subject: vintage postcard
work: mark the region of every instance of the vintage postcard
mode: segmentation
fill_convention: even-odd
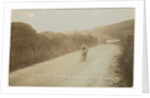
[[[133,83],[133,68],[134,31],[134,23],[135,9],[131,8],[92,8],[90,9],[44,9],[12,10],[11,21],[11,45],[10,49],[9,82],[9,86],[43,86],[84,87],[132,87]]]
[[[136,73],[140,72],[141,73],[138,69],[142,68],[142,62],[141,58],[142,48],[138,48],[143,44],[137,41],[142,37],[142,24],[140,24],[142,21],[142,15],[140,17],[142,5],[141,1],[137,3],[123,2],[119,4],[117,1],[114,2],[107,3],[103,2],[87,2],[83,4],[83,6],[77,5],[80,3],[76,1],[72,7],[73,3],[69,2],[59,2],[43,3],[43,6],[38,7],[40,3],[35,3],[33,7],[27,7],[29,6],[22,7],[22,5],[27,5],[27,4],[11,4],[5,9],[10,11],[9,12],[7,23],[9,23],[10,30],[6,31],[9,36],[9,47],[7,51],[8,53],[7,61],[8,59],[7,67],[8,77],[4,78],[7,80],[7,87],[12,91],[13,88],[20,89],[37,89],[33,87],[46,88],[52,90],[57,89],[66,89],[60,94],[70,93],[66,91],[67,87],[72,93],[78,89],[88,89],[81,92],[84,93],[98,94],[99,91],[105,89],[105,94],[107,91],[107,89],[114,89],[113,93],[118,90],[122,89],[122,92],[127,91],[135,92],[139,93],[142,88],[137,85],[141,81],[136,81],[142,77]],[[59,4],[63,4],[60,8]],[[95,92],[91,91],[95,88]],[[29,5],[33,5],[30,2]],[[53,5],[50,8],[49,5]],[[32,91],[35,93],[37,91]],[[19,5],[18,9],[17,5]],[[79,93],[78,91],[75,93]]]

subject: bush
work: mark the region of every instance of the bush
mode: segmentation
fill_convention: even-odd
[[[133,42],[134,44],[133,36],[129,36],[126,38],[127,39],[123,41],[122,45],[123,49],[123,53],[121,57],[119,59],[119,64],[120,62],[119,68],[121,69],[120,73],[121,71],[123,78],[122,82],[124,86],[131,87],[133,86],[133,58],[134,52],[133,54],[134,47]]]

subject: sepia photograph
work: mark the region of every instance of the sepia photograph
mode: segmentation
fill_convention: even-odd
[[[10,33],[11,35],[10,46],[9,79],[9,86],[30,87],[129,87],[133,87],[134,83],[133,79],[134,55],[134,32],[135,8],[77,8],[71,9],[15,9],[11,10],[11,29]]]

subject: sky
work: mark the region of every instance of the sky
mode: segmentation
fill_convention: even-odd
[[[104,26],[120,22],[127,20],[134,19],[134,9],[130,8],[131,9],[127,8],[112,8],[98,9],[95,8],[91,9],[46,9],[22,10],[12,10],[11,19],[12,22],[23,22],[29,24],[39,33],[44,31],[63,32],[71,32],[75,30],[83,30],[92,29],[96,27]]]

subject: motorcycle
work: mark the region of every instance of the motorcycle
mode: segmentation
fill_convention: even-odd
[[[87,57],[87,50],[82,50],[81,53],[81,62],[82,62],[86,61]]]

